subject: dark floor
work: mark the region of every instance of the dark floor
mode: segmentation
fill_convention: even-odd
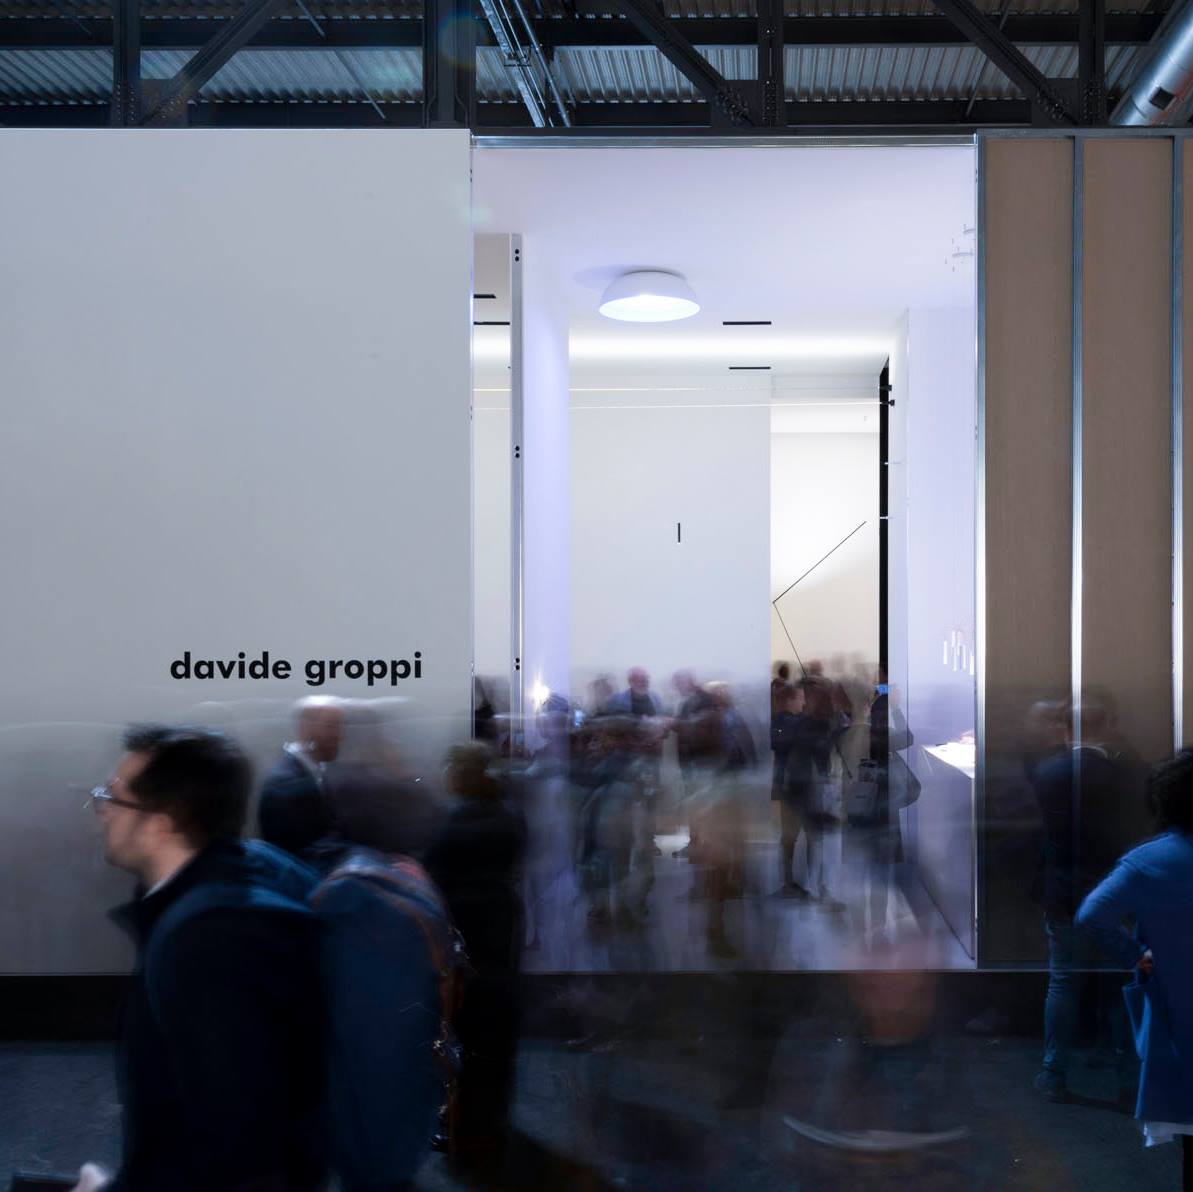
[[[514,1117],[519,1139],[507,1187],[533,1189],[758,1190],[864,1188],[1078,1190],[1085,1192],[1180,1188],[1179,1151],[1171,1145],[1145,1152],[1134,1120],[1113,1107],[1114,1070],[1086,1054],[1071,1077],[1077,1103],[1055,1105],[1039,1101],[1030,1086],[1039,1052],[1032,1040],[940,1036],[912,1045],[880,1046],[855,1036],[810,1035],[792,1023],[768,1039],[733,1036],[645,1039],[623,1028],[599,1031],[580,1047],[534,1040],[523,1047]],[[0,1044],[0,1177],[15,1168],[68,1172],[85,1159],[114,1160],[119,1122],[108,1045]],[[426,1192],[461,1188],[438,1155],[429,1158],[418,1184]],[[883,1131],[898,1131],[900,1146],[883,1151]]]

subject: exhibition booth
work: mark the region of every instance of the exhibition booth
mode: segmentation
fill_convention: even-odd
[[[902,753],[921,790],[899,823],[904,850],[890,919],[924,927],[931,948],[880,962],[948,968],[1040,964],[1038,916],[1028,897],[1039,838],[1022,762],[1025,709],[1100,684],[1119,694],[1125,732],[1149,761],[1181,739],[1183,720],[1183,374],[1186,166],[1182,137],[1021,136],[928,146],[714,141],[639,147],[474,144],[465,131],[3,130],[5,259],[0,374],[10,413],[0,518],[8,631],[0,724],[0,964],[9,975],[123,973],[127,946],[97,911],[125,894],[125,879],[106,868],[81,803],[112,766],[127,721],[191,720],[232,730],[264,768],[287,737],[293,701],[321,692],[365,701],[411,775],[436,786],[445,749],[473,733],[478,700],[505,719],[513,749],[534,751],[551,697],[583,715],[603,680],[620,692],[629,668],[644,668],[664,714],[676,707],[675,672],[724,685],[755,743],[747,843],[769,857],[768,687],[773,663],[816,664],[866,704],[884,683],[915,738]],[[801,914],[784,926],[764,913],[770,941],[748,963],[779,970],[878,964]],[[607,316],[643,272],[667,277],[687,317],[643,324]],[[665,752],[657,847],[663,876],[685,840],[673,754]],[[553,971],[639,963],[555,941],[531,967]],[[679,948],[652,952],[656,968],[718,967]]]

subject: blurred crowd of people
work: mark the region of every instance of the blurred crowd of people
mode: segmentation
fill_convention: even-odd
[[[135,726],[108,781],[91,792],[108,860],[137,878],[137,895],[115,915],[136,942],[138,958],[120,1052],[125,1161],[114,1175],[88,1163],[73,1186],[80,1191],[323,1189],[330,1169],[347,1192],[408,1188],[431,1145],[441,1147],[459,1173],[485,1181],[502,1171],[508,1144],[521,1010],[519,975],[524,954],[558,931],[561,890],[577,904],[584,933],[633,941],[663,913],[656,896],[662,875],[685,875],[684,902],[700,923],[710,964],[742,956],[726,907],[756,896],[777,914],[802,906],[894,959],[891,907],[904,854],[902,811],[917,800],[921,785],[903,755],[914,739],[887,676],[827,675],[820,664],[776,663],[769,693],[769,731],[727,684],[676,672],[667,706],[642,667],[630,668],[623,689],[599,675],[582,705],[547,694],[531,726],[501,718],[478,691],[475,740],[451,748],[436,779],[407,769],[373,704],[319,696],[298,706],[294,733],[259,788],[256,840],[242,838],[252,799],[249,763],[234,740],[203,728]],[[1113,701],[1092,695],[1082,702],[1037,703],[1029,712],[1022,769],[1037,802],[1043,843],[1032,893],[1041,907],[1049,973],[1038,1093],[1052,1101],[1067,1099],[1083,981],[1096,982],[1099,1020],[1115,1056],[1121,1100],[1138,1115],[1151,1142],[1193,1131],[1193,947],[1193,751],[1150,771],[1118,735]],[[863,981],[854,992],[876,1024],[918,1059],[929,1014],[877,1003]],[[651,992],[642,984],[620,1013],[648,1013]],[[791,1130],[819,1139],[823,1126],[791,1118]],[[931,1136],[950,1144],[962,1135],[948,1129]],[[762,1088],[770,1077],[754,1072],[745,1085]]]
[[[720,680],[700,683],[690,669],[671,676],[672,702],[664,705],[644,667],[630,668],[622,691],[604,674],[590,683],[587,700],[575,706],[556,693],[543,700],[535,725],[538,747],[519,753],[480,687],[478,733],[488,739],[533,808],[536,825],[528,897],[534,940],[539,933],[535,915],[545,886],[571,868],[593,928],[633,931],[648,918],[659,869],[668,865],[658,841],[688,834],[670,855],[692,865],[688,898],[705,906],[707,953],[714,959],[735,959],[741,951],[726,926],[725,903],[746,895],[769,895],[850,914],[841,928],[865,942],[885,937],[888,927],[888,904],[902,850],[899,811],[915,800],[920,786],[899,753],[913,742],[897,698],[882,675],[866,667],[830,676],[820,662],[811,660],[795,677],[792,663],[776,662],[769,692],[769,716]],[[778,879],[774,881],[774,853],[759,854],[777,834]],[[841,846],[826,857],[826,841],[840,834]]]

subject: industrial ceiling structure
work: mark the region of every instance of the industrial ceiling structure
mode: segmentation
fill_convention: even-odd
[[[482,136],[643,136],[842,134],[955,134],[983,127],[1101,126],[1141,67],[1170,4],[1164,0],[929,0],[399,0],[0,0],[0,124],[9,126],[378,127],[468,127]]]

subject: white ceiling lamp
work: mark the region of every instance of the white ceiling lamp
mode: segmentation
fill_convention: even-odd
[[[650,323],[674,321],[698,314],[700,306],[693,291],[682,276],[674,273],[655,270],[639,270],[626,273],[615,280],[604,292],[599,309],[602,315],[619,321]]]

